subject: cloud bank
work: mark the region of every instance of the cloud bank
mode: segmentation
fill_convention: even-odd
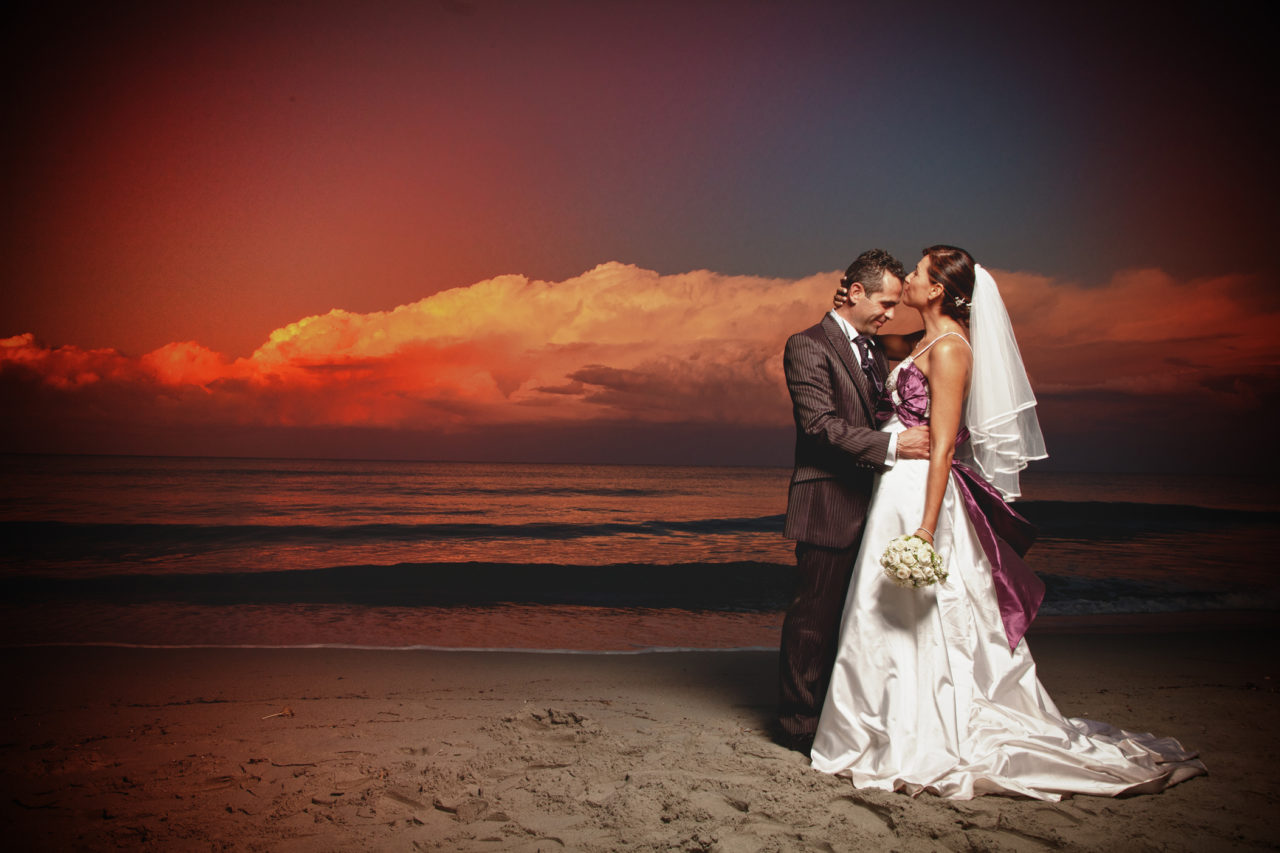
[[[136,423],[155,429],[206,427],[353,427],[454,434],[483,429],[550,429],[598,424],[703,425],[709,428],[785,428],[791,421],[780,356],[786,337],[820,319],[838,276],[828,272],[797,280],[724,275],[704,270],[669,276],[623,263],[607,263],[566,281],[546,282],[510,274],[453,289],[390,310],[359,314],[337,309],[278,328],[251,356],[234,360],[191,341],[174,342],[136,358],[113,349],[45,346],[29,332],[0,340],[0,388],[11,436],[53,420],[74,421],[89,430]],[[1235,276],[1181,282],[1158,270],[1127,271],[1095,287],[1027,273],[995,270],[1041,401],[1110,399],[1109,407],[1129,412],[1156,398],[1239,408],[1274,394],[1280,355],[1274,330],[1280,301],[1260,280]],[[912,329],[914,312],[901,308],[895,329]]]

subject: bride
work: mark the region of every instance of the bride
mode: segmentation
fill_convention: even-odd
[[[1096,721],[1063,717],[1042,686],[1023,635],[1043,595],[1043,585],[1019,558],[1031,541],[1030,527],[1005,504],[1019,496],[1019,473],[1027,461],[1046,457],[1032,394],[996,282],[963,249],[933,245],[906,279],[901,302],[920,311],[924,335],[881,338],[890,357],[903,359],[887,380],[883,429],[895,431],[929,422],[932,454],[928,460],[902,460],[878,478],[842,619],[839,651],[811,753],[814,768],[850,778],[855,786],[964,799],[990,792],[1054,800],[1071,793],[1103,795],[1155,791],[1204,772],[1204,766],[1174,740],[1120,730]],[[892,538],[911,533],[934,544],[949,575],[944,582],[918,589],[900,588],[886,577],[878,560]]]

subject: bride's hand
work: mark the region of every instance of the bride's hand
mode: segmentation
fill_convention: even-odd
[[[833,298],[833,307],[837,309],[847,302],[848,290],[847,286],[842,284],[838,284],[836,292]]]

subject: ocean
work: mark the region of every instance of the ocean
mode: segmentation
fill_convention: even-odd
[[[0,645],[107,644],[154,646],[332,646],[619,651],[774,647],[794,579],[793,545],[781,535],[789,470],[778,468],[681,467],[144,457],[0,455],[0,530],[5,544],[0,555]],[[1024,497],[1016,506],[1041,532],[1027,560],[1048,585],[1042,619],[1084,623],[1117,614],[1159,614],[1193,623],[1199,614],[1280,611],[1280,589],[1270,556],[1280,542],[1280,510],[1273,485],[1262,478],[1123,474],[1069,474],[1031,471],[1023,477]]]

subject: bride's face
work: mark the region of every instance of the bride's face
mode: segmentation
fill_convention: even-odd
[[[927,254],[920,259],[916,267],[907,277],[903,288],[902,303],[908,306],[918,308],[928,304],[930,297],[930,291],[936,286],[930,281],[929,274],[930,258]]]

